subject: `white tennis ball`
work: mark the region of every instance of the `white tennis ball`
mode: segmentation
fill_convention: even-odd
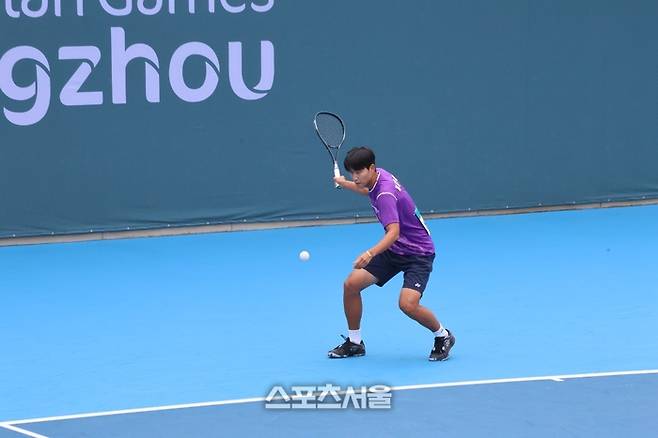
[[[310,258],[310,254],[308,251],[304,250],[299,253],[299,259],[302,261],[308,261]]]

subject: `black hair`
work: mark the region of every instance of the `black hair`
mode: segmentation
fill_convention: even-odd
[[[368,168],[375,163],[375,154],[370,148],[366,147],[356,147],[349,150],[344,160],[344,165],[345,169],[349,172],[356,171]]]

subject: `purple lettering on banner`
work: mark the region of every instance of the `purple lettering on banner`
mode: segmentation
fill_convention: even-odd
[[[25,101],[35,98],[34,104],[29,110],[22,112],[15,112],[3,107],[5,117],[13,124],[21,126],[33,125],[43,119],[49,109],[51,93],[50,66],[44,54],[36,48],[29,46],[18,46],[7,51],[0,59],[0,88],[7,97],[16,101]],[[13,67],[22,60],[30,60],[35,61],[35,82],[25,86],[19,86],[13,80]]]
[[[8,16],[12,18],[19,18],[20,16],[20,12],[16,10],[13,9],[13,0],[5,0],[5,9]]]
[[[125,5],[122,9],[115,8],[109,4],[107,0],[100,0],[100,3],[103,9],[109,14],[115,16],[125,16],[129,15],[132,11],[132,0],[125,0]]]
[[[254,88],[257,92],[251,91],[244,82],[243,72],[242,51],[242,42],[229,42],[229,80],[234,93],[239,97],[245,100],[256,100],[265,97],[272,87],[275,73],[274,56],[274,47],[271,41],[261,41],[261,74],[259,83]]]
[[[151,0],[155,2],[154,6],[150,7],[150,8],[145,6],[146,0],[138,0],[137,5],[138,10],[143,14],[148,16],[158,14],[162,8],[163,0]]]
[[[200,102],[205,100],[213,94],[219,82],[219,62],[215,53],[208,45],[198,42],[189,42],[179,47],[174,53],[170,62],[169,73],[170,84],[175,94],[181,99],[187,102]],[[206,71],[204,81],[202,85],[195,89],[188,87],[185,82],[183,72],[184,62],[191,56],[201,56],[205,58],[205,63]]]
[[[258,5],[253,2],[251,4],[251,8],[255,11],[261,13],[267,12],[272,8],[274,4],[274,0],[267,0],[266,4],[264,5]]]
[[[129,62],[136,59],[141,58],[151,62],[145,62],[145,67],[146,97],[149,102],[156,103],[160,101],[159,64],[158,58],[154,50],[149,46],[145,44],[139,43],[134,44],[127,48],[125,46],[125,32],[123,28],[119,27],[111,27],[112,89],[112,101],[116,104],[126,104],[126,68]]]
[[[29,3],[33,0],[21,0],[21,9],[23,13],[28,17],[33,18],[38,18],[43,16],[47,12],[48,6],[48,0],[41,0],[41,5],[37,10],[33,10],[28,7]]]
[[[81,92],[80,89],[100,60],[101,56],[100,50],[94,46],[75,46],[71,47],[63,47],[59,49],[59,60],[81,60],[89,62],[83,62],[69,80],[64,86],[60,93],[60,101],[65,105],[70,106],[93,105],[99,105],[103,103],[103,93],[100,91],[93,91]]]
[[[225,11],[229,12],[230,13],[239,13],[244,11],[247,5],[243,3],[242,5],[238,6],[230,5],[227,0],[220,0],[221,4]]]

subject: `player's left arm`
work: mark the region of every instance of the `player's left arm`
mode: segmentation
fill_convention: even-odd
[[[389,223],[385,228],[386,232],[382,239],[373,247],[360,255],[354,262],[354,268],[359,269],[368,265],[374,256],[385,251],[391,247],[399,237],[400,227],[398,222]]]

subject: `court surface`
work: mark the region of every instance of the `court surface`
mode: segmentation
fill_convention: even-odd
[[[365,358],[328,360],[325,352],[341,342],[340,333],[347,334],[342,309],[342,283],[355,257],[381,238],[380,224],[351,225],[0,248],[0,437],[120,437],[331,436],[348,429],[364,436],[400,436],[404,434],[456,437],[654,437],[658,423],[658,206],[435,220],[427,221],[437,245],[436,265],[422,303],[431,308],[458,339],[450,360],[436,364],[426,360],[432,345],[431,334],[403,315],[397,306],[401,275],[382,288],[372,287],[364,292],[363,336],[368,349]],[[276,384],[288,389],[296,385],[319,386],[329,384],[341,386],[393,385],[390,409],[266,409],[264,399]],[[311,260],[303,264],[296,257],[302,249],[310,250]]]

